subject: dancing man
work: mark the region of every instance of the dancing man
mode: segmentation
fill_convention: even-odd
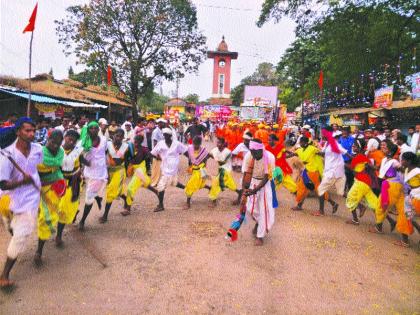
[[[63,141],[63,133],[59,130],[54,130],[50,135],[44,148],[43,146],[43,159],[42,163],[38,165],[38,170],[41,180],[41,201],[38,216],[38,247],[34,259],[35,264],[39,267],[42,263],[42,254],[45,243],[56,230],[59,218],[59,209],[60,199],[65,195],[66,185],[63,175],[61,171],[61,167],[63,163],[64,155],[64,151],[61,145]]]
[[[202,136],[195,136],[192,141],[192,145],[188,145],[188,157],[192,167],[192,174],[185,187],[185,193],[187,197],[187,203],[185,208],[188,209],[191,207],[191,198],[194,193],[203,188],[210,189],[210,186],[206,185],[206,180],[208,176],[206,170],[206,162],[209,157],[209,153],[206,148],[202,146]]]
[[[242,181],[244,184],[242,188],[245,196],[248,197],[246,205],[246,210],[256,223],[252,233],[256,236],[256,241],[255,245],[259,246],[263,245],[263,239],[272,227],[274,222],[275,212],[273,206],[273,199],[272,190],[270,182],[272,172],[275,166],[275,159],[273,154],[265,150],[262,141],[258,139],[253,139],[250,143],[250,152],[247,153],[244,158],[244,162],[242,167],[243,177]],[[252,178],[249,187],[246,187],[247,180],[245,180],[246,173],[252,173]]]
[[[114,200],[122,195],[124,182],[126,175],[125,166],[124,162],[126,162],[128,158],[128,150],[129,146],[127,142],[123,142],[124,138],[124,130],[118,128],[114,133],[112,142],[108,141],[107,144],[107,152],[108,178],[108,183],[106,189],[106,203],[104,212],[103,216],[99,218],[99,223],[106,223],[108,219],[108,215],[111,207]]]
[[[5,141],[1,143],[1,147],[5,148],[0,156],[0,190],[7,191],[9,203],[8,207],[12,214],[7,218],[11,219],[10,226],[10,231],[12,236],[7,249],[7,258],[0,279],[0,288],[6,288],[15,285],[9,278],[12,269],[19,255],[22,254],[35,227],[35,221],[37,216],[40,199],[41,182],[36,166],[42,162],[42,147],[38,144],[33,143],[35,136],[35,123],[29,118],[24,117],[17,120],[14,127],[9,127],[2,132],[2,137]]]
[[[161,161],[161,172],[162,174],[159,180],[157,187],[159,203],[154,212],[164,211],[164,197],[165,191],[168,186],[175,186],[184,190],[185,186],[178,182],[178,171],[180,159],[180,155],[183,155],[188,149],[186,146],[175,139],[171,139],[173,134],[171,128],[165,128],[162,130],[164,138],[165,139],[158,142],[151,152],[154,158]]]
[[[235,202],[235,204],[238,204],[240,199],[241,194],[241,190],[238,190],[235,182],[231,173],[232,171],[231,152],[226,146],[226,142],[224,138],[217,138],[217,147],[213,148],[210,153],[210,156],[219,164],[218,175],[213,178],[209,194],[209,198],[212,202],[212,206],[216,206],[218,197],[221,191],[222,191],[226,188],[236,192],[238,194],[238,198]]]
[[[140,134],[134,137],[134,154],[131,158],[128,165],[127,174],[131,179],[126,189],[126,193],[124,197],[125,201],[124,208],[125,210],[121,212],[121,215],[126,216],[131,214],[131,208],[136,192],[142,187],[147,188],[158,196],[158,191],[150,185],[151,181],[150,177],[147,175],[146,166],[146,162],[149,157],[151,157],[148,149],[142,145],[144,140],[144,136]]]
[[[107,142],[105,138],[98,135],[99,131],[99,126],[97,122],[91,121],[88,125],[83,127],[81,133],[81,144],[84,150],[84,156],[87,162],[87,165],[84,169],[83,173],[86,183],[86,191],[84,212],[82,218],[79,223],[79,230],[83,231],[85,226],[85,222],[93,206],[94,200],[97,202],[99,209],[101,209],[103,193],[107,184],[108,175],[106,159],[106,154]]]

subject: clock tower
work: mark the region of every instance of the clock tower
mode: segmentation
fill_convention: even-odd
[[[214,59],[213,72],[212,97],[213,100],[230,99],[230,86],[231,64],[231,60],[237,59],[239,53],[235,52],[230,52],[223,36],[222,40],[215,51],[207,51],[207,57],[213,59]],[[230,103],[228,102],[221,102],[224,103]]]

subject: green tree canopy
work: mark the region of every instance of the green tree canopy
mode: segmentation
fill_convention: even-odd
[[[139,95],[142,95],[156,83],[163,79],[172,80],[186,72],[197,71],[199,65],[204,59],[206,49],[205,44],[205,38],[198,29],[196,10],[189,0],[112,0],[100,1],[92,0],[86,5],[71,6],[67,10],[67,15],[65,19],[57,22],[57,34],[66,54],[73,54],[77,57],[79,62],[95,69],[102,69],[106,71],[107,65],[111,65],[113,72],[113,83],[130,97],[133,108],[133,116],[137,118],[137,103]]]

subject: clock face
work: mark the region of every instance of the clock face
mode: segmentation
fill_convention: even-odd
[[[224,60],[220,60],[219,63],[219,67],[222,68],[225,66],[225,61]]]

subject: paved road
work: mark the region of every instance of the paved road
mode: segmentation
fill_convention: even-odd
[[[391,244],[399,235],[389,233],[389,226],[385,227],[385,235],[368,234],[368,225],[373,223],[373,213],[367,213],[359,227],[344,224],[348,214],[342,203],[337,215],[320,218],[308,214],[317,207],[317,200],[311,197],[304,205],[305,211],[298,213],[289,210],[293,203],[292,196],[282,188],[278,193],[280,207],[277,212],[275,225],[263,247],[254,247],[251,233],[252,223],[245,224],[240,231],[238,241],[230,244],[224,240],[225,232],[238,210],[230,204],[236,194],[223,191],[218,208],[211,209],[204,190],[193,197],[193,207],[189,210],[182,210],[185,200],[182,191],[172,187],[166,197],[166,212],[152,213],[157,200],[152,193],[143,190],[138,194],[133,215],[126,217],[119,216],[122,201],[116,201],[106,225],[98,224],[99,211],[95,206],[87,223],[87,231],[81,236],[73,226],[65,234],[66,247],[62,250],[56,249],[52,241],[46,244],[44,266],[38,270],[31,264],[36,245],[35,235],[27,251],[18,262],[12,276],[19,286],[10,294],[0,293],[0,314],[93,314],[228,314],[418,314],[420,310],[420,274],[419,235],[413,236],[411,249],[402,249]],[[0,258],[3,263],[9,238],[4,228],[0,228]],[[87,249],[106,262],[107,267],[103,268]],[[186,181],[186,164],[183,160],[181,180]],[[214,175],[216,168],[212,160],[208,167]]]

